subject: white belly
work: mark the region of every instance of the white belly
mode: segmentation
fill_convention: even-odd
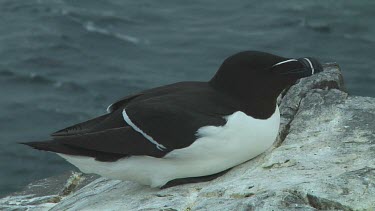
[[[237,112],[227,117],[227,123],[223,126],[207,126],[200,128],[197,132],[197,140],[189,147],[172,151],[162,158],[155,158],[147,156],[132,156],[128,158],[121,159],[115,162],[101,162],[89,157],[74,156],[59,154],[62,157],[79,168],[82,172],[89,173],[94,173],[111,179],[130,180],[155,187],[162,186],[171,180],[180,178],[204,176],[217,173],[242,163],[255,157],[265,151],[272,145],[276,138],[278,133],[280,121],[280,116],[278,107],[276,107],[276,111],[269,119],[265,120],[255,119],[241,112]]]

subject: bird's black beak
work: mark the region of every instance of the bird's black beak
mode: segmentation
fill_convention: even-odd
[[[305,58],[294,59],[290,59],[285,61],[280,62],[276,64],[272,67],[272,72],[280,74],[280,75],[289,77],[294,78],[304,78],[323,71],[323,67],[322,67],[321,63],[314,58],[309,57],[305,57]]]
[[[321,64],[315,58],[307,57],[305,58],[300,58],[297,60],[301,63],[302,63],[306,70],[306,74],[308,74],[308,76],[318,73],[323,71],[323,68]]]

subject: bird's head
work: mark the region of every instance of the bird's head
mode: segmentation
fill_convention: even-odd
[[[211,86],[217,89],[237,97],[250,100],[255,97],[257,100],[265,99],[275,101],[279,94],[286,88],[295,83],[298,79],[310,76],[319,72],[323,71],[323,67],[316,59],[308,57],[298,58],[286,58],[267,53],[255,51],[245,51],[232,55],[226,59],[210,82]]]

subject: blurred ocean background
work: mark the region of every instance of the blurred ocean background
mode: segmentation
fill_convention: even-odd
[[[145,89],[178,81],[191,80],[208,80],[227,56],[242,50],[261,50],[289,57],[315,56],[324,62],[337,62],[341,66],[349,94],[375,97],[375,24],[375,1],[337,1],[333,0],[311,1],[290,0],[286,1],[223,0],[187,1],[164,0],[160,1],[141,0],[0,0],[0,195],[18,190],[31,181],[62,173],[75,168],[54,154],[32,150],[16,142],[35,140],[47,140],[49,133],[69,125],[104,113],[108,104],[121,97]]]

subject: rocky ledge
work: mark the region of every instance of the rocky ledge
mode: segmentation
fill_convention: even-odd
[[[300,81],[283,94],[279,99],[282,122],[279,136],[273,147],[258,157],[234,168],[224,175],[210,182],[183,185],[161,190],[147,187],[131,182],[122,182],[74,172],[57,177],[47,179],[31,184],[23,191],[0,199],[0,210],[166,210],[315,210],[375,210],[375,98],[350,96],[344,91],[342,77],[339,67],[335,64],[326,64],[323,72]]]

